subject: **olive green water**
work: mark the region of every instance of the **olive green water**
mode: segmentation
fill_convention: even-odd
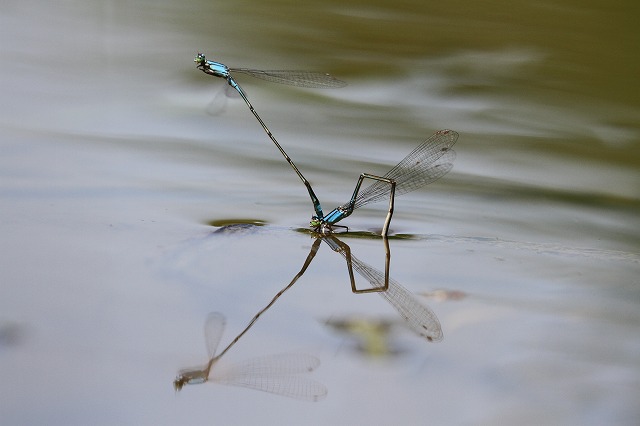
[[[0,375],[1,424],[635,424],[639,415],[640,209],[640,56],[637,3],[583,2],[323,2],[308,6],[295,1],[50,3],[8,2],[1,13],[0,188]],[[313,212],[306,191],[240,99],[219,96],[223,83],[196,70],[192,59],[198,51],[231,66],[270,69],[305,69],[328,72],[350,84],[338,90],[299,89],[238,77],[254,106],[311,183],[327,211],[348,200],[360,172],[383,174],[435,130],[450,128],[460,133],[453,172],[425,189],[398,198],[392,226],[390,276],[439,319],[444,339],[431,343],[405,328],[396,308],[377,294],[353,294],[344,258],[323,243],[307,269],[222,359],[228,363],[281,352],[310,353],[322,363],[307,376],[327,387],[327,396],[315,403],[215,383],[187,386],[176,396],[171,384],[178,370],[207,363],[203,326],[208,312],[219,311],[227,318],[222,348],[300,271],[315,241],[303,229]],[[342,238],[354,256],[376,270],[384,270],[385,246],[373,233],[384,224],[385,202],[358,210],[344,222],[354,232]],[[356,275],[357,285],[367,287],[367,280]],[[216,102],[216,116],[206,112]]]

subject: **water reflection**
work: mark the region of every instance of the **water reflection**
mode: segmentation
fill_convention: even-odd
[[[25,331],[23,326],[16,323],[10,322],[0,323],[0,349],[3,347],[7,347],[16,346],[20,344],[24,338]]]
[[[312,372],[321,364],[317,357],[306,354],[281,354],[271,355],[250,359],[234,365],[222,365],[218,367],[217,363],[223,356],[253,324],[257,317],[223,350],[217,356],[215,354],[225,326],[225,318],[221,313],[213,312],[207,318],[205,325],[205,338],[209,359],[206,365],[200,367],[183,369],[178,374],[173,384],[176,391],[189,384],[200,384],[210,381],[226,385],[239,386],[304,400],[317,401],[325,397],[327,393],[327,389],[323,384],[308,378],[299,376],[299,374]],[[215,364],[216,368],[212,370]]]
[[[315,356],[304,354],[283,354],[252,359],[236,366],[222,370],[212,368],[249,330],[264,313],[274,305],[276,301],[302,277],[315,257],[322,242],[345,258],[352,291],[356,294],[378,293],[397,311],[406,324],[413,332],[429,341],[440,341],[443,336],[440,324],[435,314],[427,307],[423,305],[407,290],[389,276],[391,254],[387,237],[382,239],[385,247],[385,271],[381,272],[355,257],[351,252],[350,246],[332,234],[311,233],[314,240],[308,255],[299,271],[286,286],[276,293],[266,306],[256,313],[243,330],[216,356],[216,351],[225,326],[224,316],[219,313],[213,313],[208,316],[205,326],[205,336],[209,359],[205,366],[180,370],[173,384],[177,392],[189,384],[200,384],[209,381],[225,384],[245,387],[295,398],[316,401],[324,397],[327,392],[325,385],[310,379],[300,377],[295,374],[313,371],[321,363]],[[355,281],[354,270],[369,282],[370,287],[358,288]],[[246,230],[247,224],[238,224],[225,227],[217,231],[223,233],[240,229]],[[388,333],[390,328],[382,323],[377,332],[368,334],[373,337]],[[330,324],[336,328],[338,324]]]
[[[390,260],[390,249],[387,237],[383,239],[386,256],[384,273],[363,262],[351,254],[350,247],[334,235],[330,234],[321,238],[335,251],[339,253],[345,258],[347,265],[353,293],[361,293],[376,292],[392,305],[413,332],[430,341],[440,341],[443,336],[441,326],[435,314],[427,307],[421,304],[410,292],[389,276]],[[354,269],[371,284],[371,288],[363,289],[357,289],[353,272]]]
[[[354,294],[377,293],[391,305],[399,314],[411,331],[429,341],[440,341],[443,337],[441,326],[437,317],[433,311],[419,302],[417,298],[389,275],[391,254],[388,237],[382,237],[385,253],[385,262],[384,273],[378,270],[362,261],[352,254],[350,246],[338,238],[336,234],[325,234],[301,229],[302,232],[308,232],[314,239],[311,249],[301,269],[287,286],[277,293],[268,305],[259,312],[251,321],[250,326],[285,292],[303,275],[317,253],[321,242],[325,242],[332,250],[342,255],[345,259],[352,291]],[[248,224],[240,224],[227,226],[215,231],[222,233],[241,231],[247,232]],[[369,282],[370,287],[364,288],[358,288],[355,278],[354,270]],[[371,236],[367,233],[349,233],[350,236]]]
[[[334,330],[347,336],[355,342],[355,350],[364,356],[373,357],[378,357],[399,355],[402,351],[392,340],[393,335],[392,331],[397,322],[389,320],[373,318],[359,317],[333,318],[328,320],[324,323]]]

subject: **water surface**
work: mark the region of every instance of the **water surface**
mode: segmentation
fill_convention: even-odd
[[[427,424],[633,424],[638,417],[640,294],[640,97],[634,89],[640,65],[637,7],[634,2],[513,2],[509,3],[333,2],[304,5],[294,2],[64,2],[52,5],[9,1],[1,16],[0,212],[1,246],[0,328],[1,416],[3,424]],[[312,377],[328,388],[326,399],[313,403],[213,383],[186,387],[176,396],[171,383],[179,369],[201,364],[206,355],[202,327],[209,312],[221,312],[228,318],[223,346],[300,271],[315,241],[304,229],[313,211],[305,190],[240,99],[230,99],[216,117],[206,111],[223,84],[197,71],[192,61],[197,50],[235,67],[329,71],[350,84],[340,90],[303,90],[239,78],[257,110],[311,182],[326,211],[348,200],[360,172],[383,174],[437,129],[452,128],[460,133],[454,170],[434,185],[397,199],[390,242],[391,276],[437,316],[445,338],[431,343],[407,330],[396,310],[376,294],[352,294],[344,258],[323,244],[305,273],[225,356],[230,362],[282,352],[308,353],[322,361]],[[345,223],[355,234],[342,237],[355,256],[378,270],[384,269],[385,247],[374,235],[384,222],[385,203],[357,210]],[[240,227],[241,232],[215,232],[237,222],[264,225]]]

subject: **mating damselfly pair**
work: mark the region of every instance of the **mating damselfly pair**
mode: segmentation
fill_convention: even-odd
[[[353,213],[355,209],[389,197],[389,205],[386,219],[382,231],[382,236],[386,238],[394,209],[395,196],[410,192],[435,181],[451,170],[456,155],[452,148],[458,138],[458,133],[452,130],[440,130],[436,132],[410,153],[387,173],[383,176],[361,173],[350,200],[325,215],[320,203],[309,182],[290,158],[256,111],[244,91],[233,77],[232,73],[242,73],[273,82],[308,88],[333,88],[342,87],[346,84],[328,74],[300,71],[266,71],[243,68],[230,68],[221,63],[207,60],[204,54],[198,53],[195,59],[198,68],[207,74],[225,79],[230,86],[238,92],[272,141],[305,185],[312,201],[314,212],[310,224],[318,233],[331,233],[334,227],[342,227],[336,224]],[[376,181],[362,190],[361,188],[364,179]]]

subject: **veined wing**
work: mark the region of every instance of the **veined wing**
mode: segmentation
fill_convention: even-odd
[[[272,82],[282,84],[300,87],[311,88],[338,88],[346,86],[347,83],[332,76],[330,74],[304,71],[280,70],[260,70],[244,68],[230,68],[230,72],[235,73],[241,73],[249,75],[253,77]]]
[[[226,319],[221,313],[215,312],[211,312],[207,317],[204,328],[205,338],[209,359],[214,357],[226,324]]]
[[[401,195],[418,189],[439,179],[451,170],[456,155],[452,148],[458,137],[458,133],[451,130],[440,130],[435,133],[410,153],[383,177],[396,180],[395,196]],[[388,197],[392,187],[386,182],[377,181],[359,192],[354,204],[354,209]]]
[[[443,337],[441,326],[437,317],[433,311],[419,302],[415,296],[393,279],[389,277],[388,290],[377,293],[391,304],[406,322],[410,329],[417,334],[425,338],[429,341],[440,341]],[[352,260],[353,268],[362,276],[369,281],[373,288],[380,288],[384,287],[385,277],[383,273],[352,256]]]
[[[210,376],[210,381],[227,385],[238,386],[271,393],[293,398],[312,401],[317,401],[325,397],[328,389],[321,383],[308,378],[299,376],[299,374],[308,373],[314,370],[320,365],[320,361],[314,356],[303,354],[278,354],[250,359],[238,364],[228,366],[218,365],[214,368]]]

